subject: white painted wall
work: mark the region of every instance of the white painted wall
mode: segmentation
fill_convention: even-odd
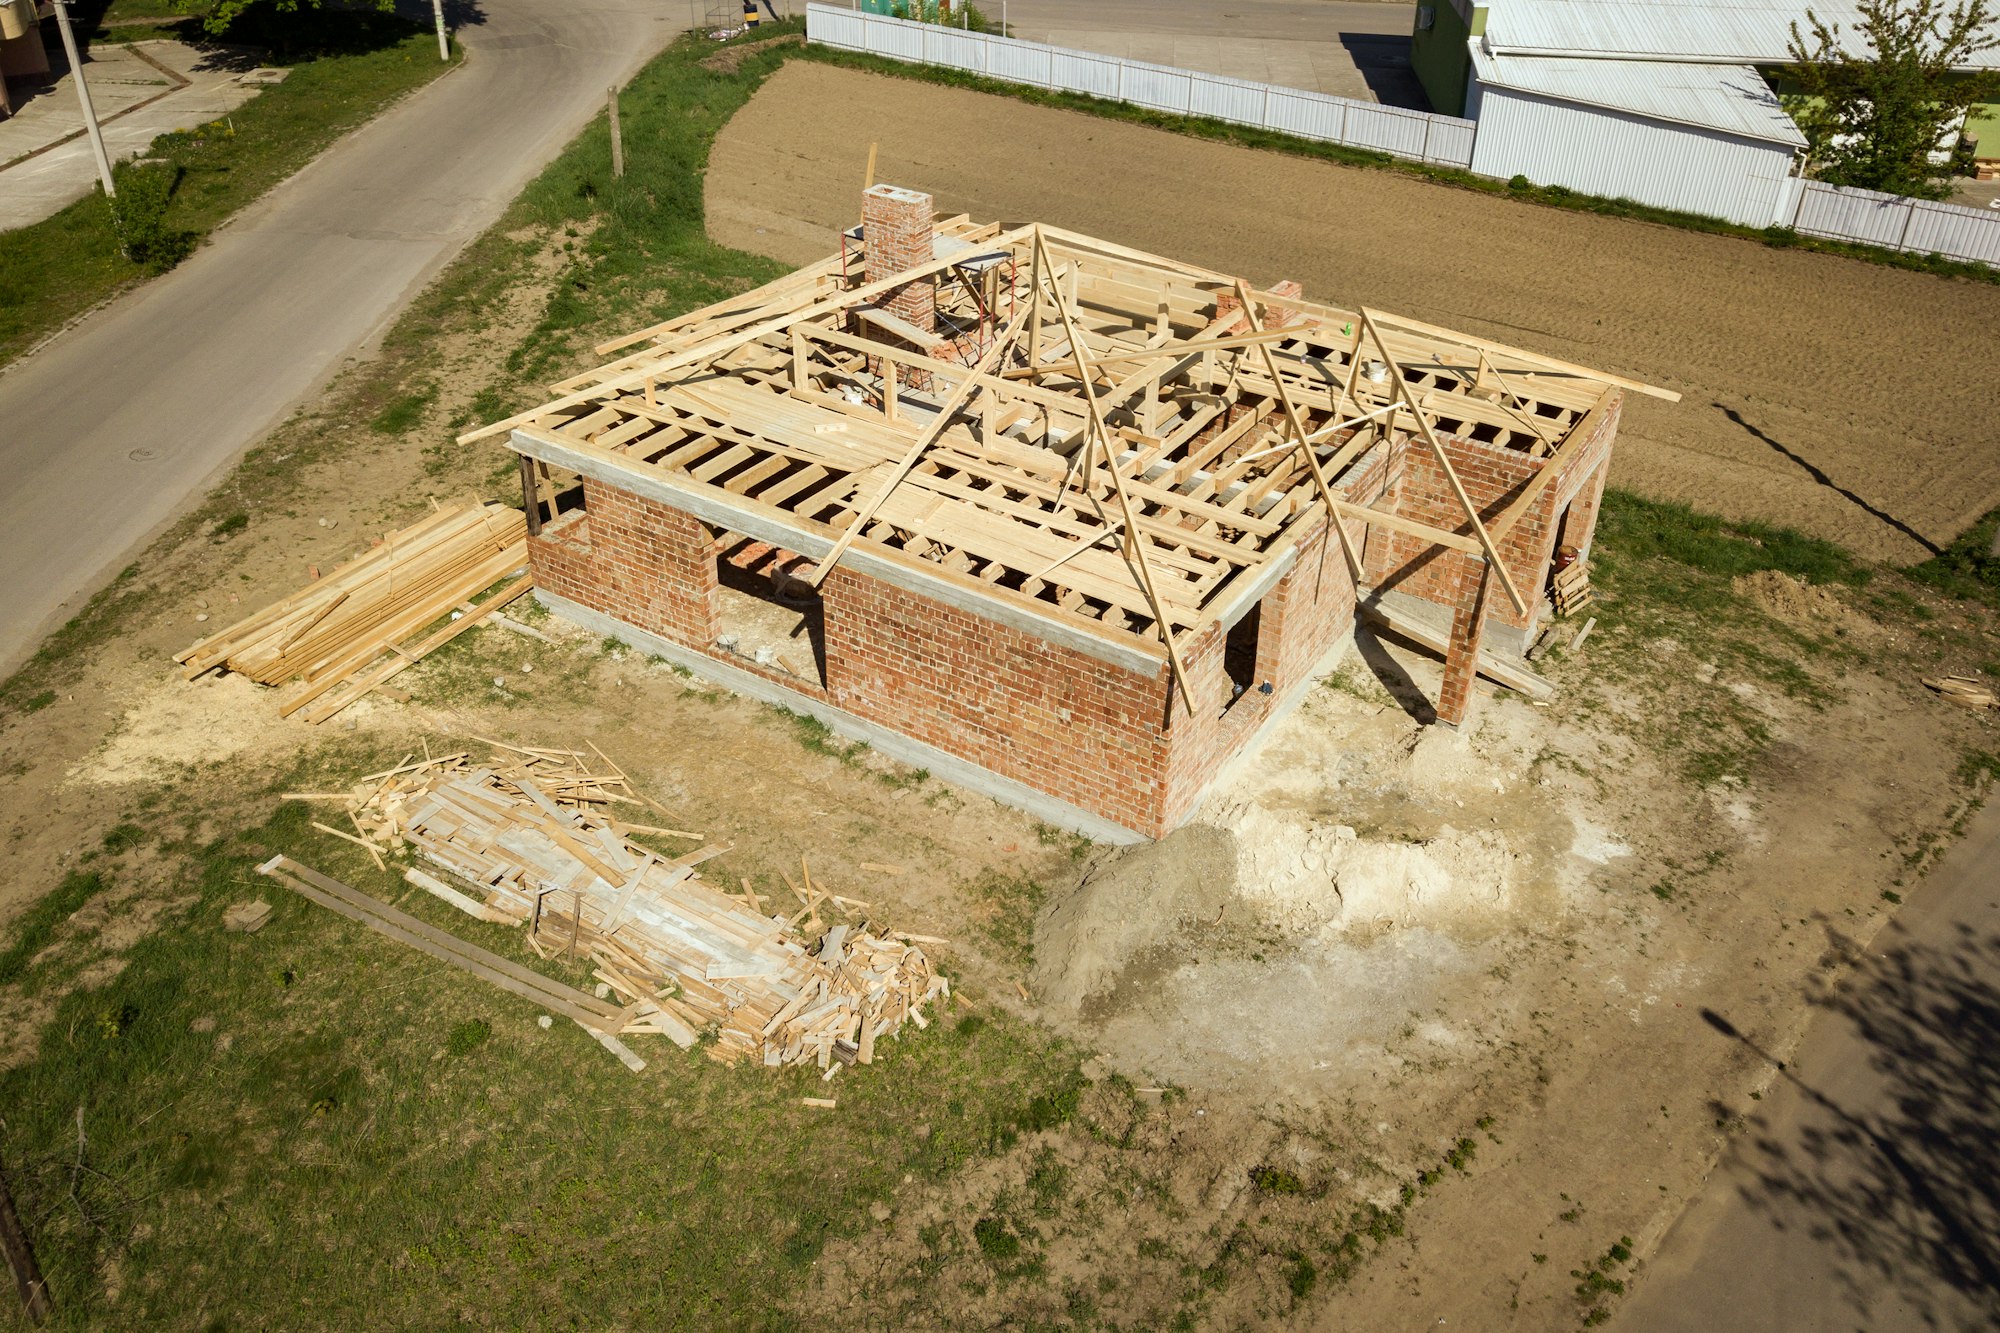
[[[1761,228],[1790,217],[1792,151],[1788,146],[1487,85],[1474,79],[1467,115],[1478,123],[1471,170],[1507,179],[1519,173],[1538,185],[1560,185],[1579,192],[1711,216]]]

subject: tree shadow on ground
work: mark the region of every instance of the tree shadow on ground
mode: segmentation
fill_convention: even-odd
[[[1864,1323],[1890,1292],[1934,1327],[1953,1316],[1936,1308],[1941,1287],[2000,1323],[2000,1061],[2000,937],[1960,925],[1944,947],[1914,939],[1892,923],[1886,949],[1864,955],[1835,932],[1832,943],[1854,966],[1846,980],[1817,998],[1816,1005],[1846,1019],[1864,1043],[1870,1068],[1887,1089],[1881,1096],[1835,1098],[1782,1064],[1777,1065],[1811,1106],[1797,1135],[1778,1135],[1760,1123],[1743,1156],[1755,1179],[1743,1187],[1744,1200],[1782,1231],[1803,1227],[1834,1261],[1829,1270]],[[1721,1016],[1704,1010],[1709,1024],[1768,1058]]]
[[[1733,423],[1778,454],[1804,471],[1819,485],[1832,491],[1876,520],[1888,526],[1917,543],[1933,556],[1942,554],[1942,548],[1922,535],[1908,523],[1878,507],[1855,492],[1837,483],[1821,468],[1748,421],[1735,409],[1717,401],[1714,405]]]

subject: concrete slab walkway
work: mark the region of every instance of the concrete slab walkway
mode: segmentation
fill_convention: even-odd
[[[101,124],[109,156],[115,162],[142,154],[159,135],[221,119],[256,94],[261,84],[246,77],[256,62],[245,55],[199,50],[175,41],[149,41],[128,45],[93,44],[84,60],[84,75]],[[43,220],[92,190],[98,180],[73,81],[59,48],[51,52],[58,78],[20,101],[13,116],[0,122],[0,232]]]
[[[1227,5],[1191,5],[1173,0],[1098,0],[1086,9],[1057,0],[1008,0],[1004,15],[1014,37],[1134,60],[1423,110],[1430,109],[1409,65],[1409,41],[1414,16],[1410,5],[1359,0],[1235,0]],[[1000,18],[1000,6],[988,4],[991,17]]]

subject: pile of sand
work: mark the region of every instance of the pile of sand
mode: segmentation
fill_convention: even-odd
[[[1751,574],[1738,576],[1731,581],[1733,591],[1780,619],[1795,624],[1802,622],[1835,622],[1844,620],[1849,615],[1849,608],[1837,590],[1829,585],[1812,584],[1801,578],[1775,570],[1764,570]]]
[[[1518,857],[1496,832],[1463,832],[1446,825],[1426,839],[1364,836],[1345,824],[1309,822],[1251,803],[1216,812],[1234,834],[1238,850],[1236,881],[1239,895],[1267,924],[1288,935],[1325,935],[1390,927],[1444,927],[1487,924],[1502,917],[1512,905]]]
[[[1139,846],[1099,864],[1068,892],[1050,897],[1037,918],[1034,947],[1034,982],[1038,998],[1059,1010],[1078,1012],[1104,1001],[1138,964],[1175,950],[1178,942],[1221,918],[1237,895],[1235,840],[1228,832],[1201,824],[1191,824],[1155,843]]]

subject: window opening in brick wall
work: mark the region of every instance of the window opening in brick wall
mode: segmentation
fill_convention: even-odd
[[[1230,684],[1230,698],[1225,707],[1233,706],[1237,700],[1253,693],[1257,687],[1256,673],[1261,625],[1261,603],[1257,603],[1229,630],[1225,642],[1223,659],[1225,672]]]
[[[809,558],[739,534],[725,532],[717,542],[718,604],[716,648],[726,656],[734,656],[781,676],[790,675],[806,688],[825,689],[824,615],[821,594],[804,579],[815,565]]]

